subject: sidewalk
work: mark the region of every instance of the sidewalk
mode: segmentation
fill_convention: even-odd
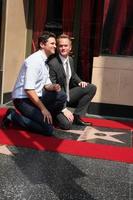
[[[133,200],[133,164],[129,164],[122,162],[117,162],[99,159],[95,159],[69,155],[65,154],[52,152],[35,150],[27,148],[18,147],[12,146],[5,146],[10,153],[6,155],[0,153],[0,200],[69,200]],[[132,148],[132,139],[133,141],[132,133],[125,132],[125,134],[113,137],[117,140],[116,141],[112,141],[100,139],[92,139],[85,142],[88,142],[120,146],[123,148],[127,146]],[[72,139],[77,139],[80,135],[76,135],[71,132],[69,135],[67,133],[67,138]],[[107,131],[107,128],[103,128],[102,131]],[[63,137],[66,139],[66,135],[64,133]],[[115,131],[117,130],[111,129],[109,131]],[[123,142],[124,140],[124,143],[119,142],[119,140]],[[79,129],[77,127],[77,132]],[[56,135],[59,136],[59,133]]]
[[[30,149],[23,148],[9,147],[10,151],[15,155],[12,156],[0,155],[0,200],[57,200],[132,200],[133,194],[133,165],[122,163],[102,160],[92,159],[50,152],[43,152]]]

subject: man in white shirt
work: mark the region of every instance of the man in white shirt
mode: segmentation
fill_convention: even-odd
[[[94,96],[96,92],[96,86],[93,84],[91,84],[81,80],[80,78],[74,70],[74,65],[73,58],[69,55],[71,51],[72,45],[71,38],[67,35],[63,34],[59,36],[58,35],[57,42],[58,55],[51,59],[48,64],[49,64],[50,76],[52,83],[58,84],[61,86],[61,90],[66,92],[67,96],[67,102],[66,106],[72,107],[76,107],[73,114],[67,107],[64,107],[61,114],[57,116],[57,120],[61,128],[66,129],[70,129],[72,123],[83,126],[87,125],[91,125],[91,123],[86,123],[81,120],[81,117],[85,115],[90,104],[92,99]]]
[[[56,44],[55,35],[49,32],[45,32],[41,37],[40,35],[38,42],[39,50],[28,57],[24,62],[22,66],[18,77],[12,93],[12,98],[15,106],[18,111],[22,114],[21,116],[12,109],[8,110],[2,122],[2,127],[8,127],[11,122],[18,124],[27,129],[33,131],[45,134],[46,135],[51,135],[53,131],[53,118],[60,113],[66,100],[66,95],[62,92],[59,84],[52,84],[49,75],[49,68],[46,62],[49,56],[55,53]]]

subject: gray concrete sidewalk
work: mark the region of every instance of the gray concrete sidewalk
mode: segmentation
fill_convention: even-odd
[[[44,152],[23,148],[9,147],[10,151],[15,155],[12,156],[0,155],[0,200],[133,200],[133,164],[128,164],[110,161],[101,160],[85,158],[81,157],[62,154],[50,152]]]

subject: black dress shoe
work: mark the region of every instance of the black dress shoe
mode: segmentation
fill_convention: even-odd
[[[74,118],[74,124],[82,126],[92,126],[92,123],[90,122],[83,122],[78,115],[75,115]]]
[[[9,108],[6,113],[1,123],[1,128],[5,129],[9,127],[12,121],[10,121],[12,120],[8,118],[9,115],[15,112],[15,110],[11,108]]]

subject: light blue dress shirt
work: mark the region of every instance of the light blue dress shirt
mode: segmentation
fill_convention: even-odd
[[[12,97],[13,99],[18,98],[26,98],[28,97],[25,91],[25,89],[31,89],[35,90],[35,91],[40,98],[42,95],[43,87],[46,85],[51,84],[51,83],[49,75],[49,68],[47,64],[45,62],[47,58],[47,57],[43,50],[38,50],[38,51],[29,56],[24,62],[22,66],[18,77],[13,90],[12,93]]]

